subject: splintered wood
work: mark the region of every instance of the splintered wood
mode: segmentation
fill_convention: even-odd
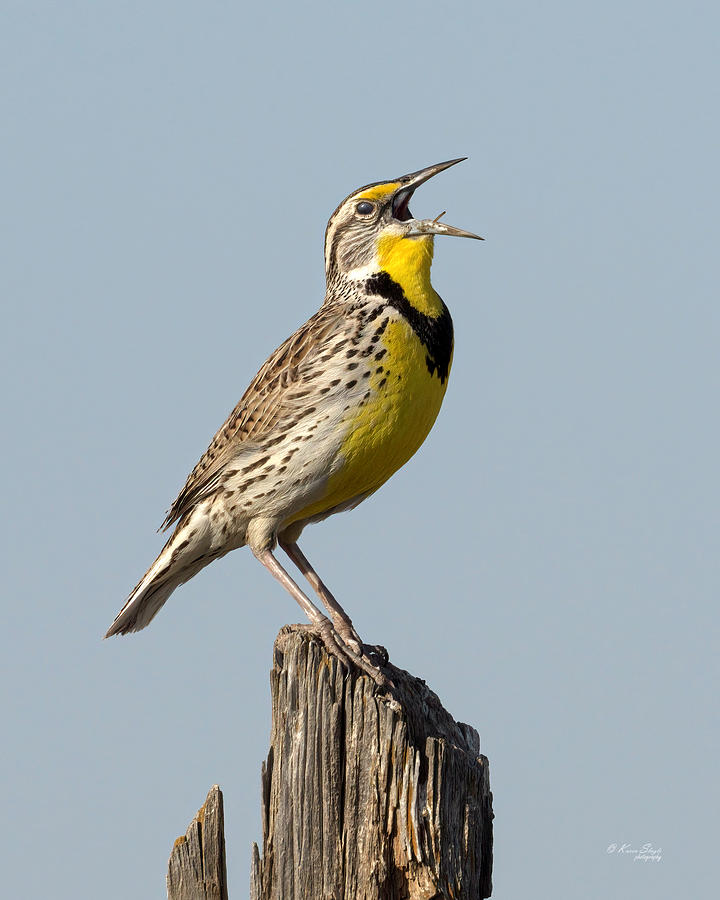
[[[223,796],[216,784],[208,794],[205,802],[189,826],[185,835],[176,840],[169,860],[167,880],[168,900],[228,900],[227,888],[224,831]]]

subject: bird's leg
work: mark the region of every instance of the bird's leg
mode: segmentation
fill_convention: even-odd
[[[318,595],[331,616],[335,630],[346,644],[355,652],[361,654],[363,650],[363,643],[356,631],[350,618],[321,579],[301,550],[296,542],[284,540],[280,536],[279,543],[292,561],[310,584]]]
[[[297,601],[312,623],[311,628],[321,639],[329,651],[347,665],[354,664],[369,675],[380,687],[387,687],[389,683],[385,676],[362,653],[362,648],[360,654],[336,635],[330,620],[309,599],[274,556],[270,549],[259,551],[252,551],[255,556]]]

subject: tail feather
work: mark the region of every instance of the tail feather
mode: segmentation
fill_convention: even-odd
[[[176,588],[187,581],[214,559],[225,552],[211,552],[206,529],[193,529],[181,525],[173,534],[155,561],[129,596],[125,604],[104,636],[122,635],[142,630],[149,624]]]
[[[142,630],[150,623],[178,584],[170,582],[164,585],[150,584],[143,590],[139,587],[130,595],[125,605],[117,616],[104,636],[106,638],[116,635],[123,635]]]

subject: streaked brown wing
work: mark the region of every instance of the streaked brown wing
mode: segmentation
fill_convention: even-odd
[[[289,413],[296,417],[308,404],[305,399],[294,397],[292,389],[328,346],[347,326],[342,310],[336,305],[323,307],[271,354],[257,374],[188,477],[184,486],[170,508],[160,530],[166,530],[215,489],[227,464],[245,452],[264,448],[273,438],[274,426]]]

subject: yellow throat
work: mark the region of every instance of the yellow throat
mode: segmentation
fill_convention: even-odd
[[[379,238],[377,257],[379,268],[386,273],[401,287],[406,298],[413,307],[423,314],[435,317],[442,313],[443,303],[431,285],[430,273],[434,250],[434,241],[431,235],[410,238],[394,235],[386,235]]]

